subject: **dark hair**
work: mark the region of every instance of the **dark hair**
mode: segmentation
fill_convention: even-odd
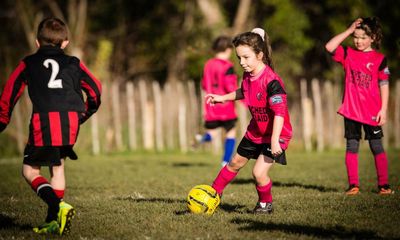
[[[377,49],[379,49],[381,44],[382,37],[383,37],[381,25],[379,19],[376,17],[368,17],[366,18],[362,18],[362,22],[360,24],[356,29],[361,29],[365,31],[365,34],[369,36],[374,40],[372,44]]]
[[[233,44],[236,48],[237,47],[241,45],[246,45],[250,47],[256,54],[263,52],[263,57],[262,61],[267,65],[273,69],[272,55],[272,51],[270,43],[268,34],[265,32],[264,39],[257,33],[251,32],[246,32],[236,36],[233,40]]]
[[[221,36],[217,38],[216,38],[213,43],[212,48],[213,51],[217,53],[220,52],[222,52],[229,48],[233,48],[232,41],[230,37],[226,36]]]
[[[40,45],[50,45],[57,46],[61,47],[62,42],[66,40],[68,40],[68,30],[66,24],[61,20],[57,18],[47,18],[43,20],[42,20],[38,26],[37,36],[38,42],[39,40]]]

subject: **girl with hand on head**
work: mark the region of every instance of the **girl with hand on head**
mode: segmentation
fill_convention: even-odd
[[[358,160],[359,142],[361,138],[361,127],[364,127],[365,139],[369,141],[370,149],[374,156],[376,169],[378,180],[378,193],[384,195],[393,193],[388,182],[388,160],[382,144],[383,131],[381,126],[386,123],[389,94],[389,76],[390,74],[385,56],[374,49],[379,49],[382,37],[382,33],[380,23],[376,17],[369,17],[367,18],[358,18],[343,32],[333,37],[325,46],[326,50],[332,55],[333,60],[342,64],[345,72],[345,81],[344,94],[342,104],[338,111],[344,118],[344,122],[346,143],[346,152],[345,159],[348,177],[349,187],[345,193],[348,195],[355,195],[359,193]],[[353,37],[354,48],[340,45],[349,36]]]
[[[270,42],[268,36],[262,28],[256,28],[251,31],[240,34],[233,39],[233,44],[241,66],[244,70],[243,80],[240,88],[227,94],[223,95],[208,94],[206,97],[206,102],[212,105],[231,101],[244,99],[252,117],[248,126],[245,134],[237,148],[237,152],[233,158],[226,166],[221,169],[212,186],[221,196],[225,188],[235,177],[241,168],[245,166],[250,159],[256,159],[252,173],[255,180],[258,197],[258,201],[254,210],[255,213],[273,213],[272,200],[272,182],[268,174],[274,162],[286,165],[286,158],[285,153],[292,135],[292,131],[287,104],[287,98],[283,82],[279,76],[274,72],[272,63]]]

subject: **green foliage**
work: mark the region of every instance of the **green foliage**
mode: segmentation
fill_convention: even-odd
[[[313,41],[310,37],[306,35],[306,31],[310,26],[310,21],[302,9],[292,0],[286,0],[282,1],[276,0],[264,0],[263,2],[269,7],[273,9],[271,14],[266,14],[264,21],[263,26],[270,36],[270,40],[272,41],[273,59],[275,63],[275,67],[279,74],[284,78],[289,90],[295,86],[294,82],[298,77],[303,75],[305,70],[302,65],[302,60],[305,53],[307,51],[312,47]]]
[[[372,156],[369,151],[360,153],[361,196],[345,197],[343,191],[347,187],[346,172],[343,160],[343,151],[319,154],[288,151],[288,166],[275,165],[270,174],[274,183],[273,191],[275,211],[273,215],[255,215],[250,213],[258,199],[251,176],[251,171],[254,161],[249,162],[241,171],[237,177],[225,190],[220,207],[212,217],[189,214],[186,209],[185,199],[189,189],[198,184],[210,184],[220,169],[219,157],[206,154],[192,153],[187,155],[170,153],[158,154],[144,153],[92,156],[81,153],[78,161],[66,161],[67,185],[65,200],[75,206],[78,216],[73,220],[70,234],[61,239],[267,239],[400,239],[400,225],[398,221],[400,195],[379,196],[375,193],[376,177]],[[21,163],[19,159],[0,159],[2,181],[0,183],[0,239],[37,239],[31,228],[43,222],[46,212],[45,205],[20,176]],[[389,180],[396,190],[400,183],[396,175],[400,170],[400,162],[395,160],[399,152],[389,152]],[[41,238],[60,239],[55,235]],[[43,168],[44,174],[48,170]]]

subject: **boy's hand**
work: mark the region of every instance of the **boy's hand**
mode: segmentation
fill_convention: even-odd
[[[211,105],[212,106],[216,104],[217,103],[223,103],[225,102],[225,98],[224,100],[223,96],[214,94],[207,94],[205,97],[206,103]]]
[[[377,121],[379,126],[383,126],[386,123],[387,119],[387,115],[386,111],[381,109],[378,113],[376,118],[376,122]]]

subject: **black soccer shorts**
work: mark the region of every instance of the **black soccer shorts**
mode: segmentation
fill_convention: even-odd
[[[256,159],[258,158],[260,154],[262,154],[272,159],[277,163],[279,163],[283,165],[287,165],[287,164],[285,152],[282,148],[283,152],[278,156],[273,156],[271,152],[271,144],[265,143],[261,144],[257,144],[249,140],[245,137],[243,137],[237,149],[237,153],[242,156],[248,159]]]
[[[231,119],[233,120],[220,121],[222,120],[210,121],[206,121],[204,125],[205,128],[208,129],[215,129],[219,127],[223,127],[227,132],[233,128],[235,127],[237,119]]]
[[[68,157],[73,160],[79,159],[73,150],[72,146],[63,146],[57,147],[51,146],[37,147],[27,144],[24,151],[24,156],[23,163],[32,166],[61,166],[61,159],[65,159]]]
[[[365,136],[364,140],[377,139],[381,139],[384,135],[383,136],[383,131],[381,126],[374,126],[365,124],[346,118],[344,118],[345,134],[345,138],[348,139],[356,139],[358,140],[362,138],[361,127],[362,126],[364,130]]]

